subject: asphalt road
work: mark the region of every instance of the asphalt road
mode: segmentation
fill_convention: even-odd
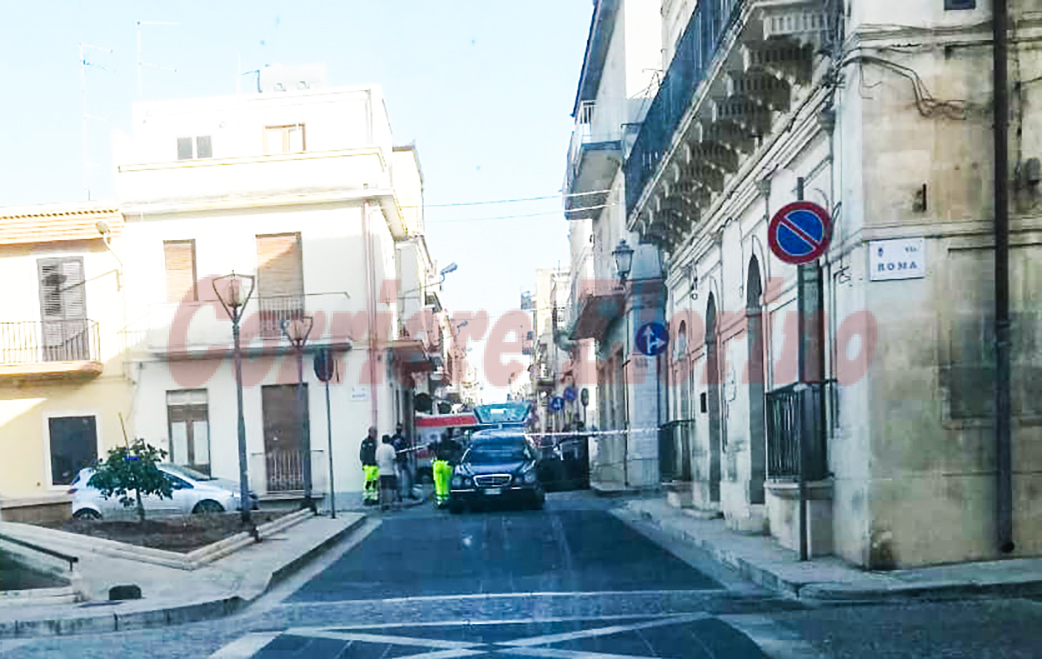
[[[170,628],[67,638],[0,642],[0,657],[55,657],[244,658],[327,657],[451,659],[455,657],[556,657],[562,659],[812,657],[1037,657],[1042,647],[1042,602],[1017,600],[810,607],[758,589],[687,546],[674,544],[648,528],[631,528],[610,514],[610,504],[585,494],[552,494],[544,512],[499,510],[455,516],[426,507],[373,519],[349,539],[239,615],[225,619]]]

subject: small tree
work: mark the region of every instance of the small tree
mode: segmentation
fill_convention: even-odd
[[[149,445],[142,439],[137,439],[130,445],[110,450],[106,459],[96,465],[96,471],[87,484],[99,490],[106,499],[117,495],[121,504],[126,507],[136,505],[139,521],[145,521],[145,511],[142,496],[157,495],[166,498],[172,498],[173,483],[156,465],[167,455],[165,451]]]

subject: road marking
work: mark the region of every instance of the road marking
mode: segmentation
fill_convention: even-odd
[[[641,619],[645,620],[654,619],[677,618],[679,614],[673,613],[662,613],[658,614],[625,614],[594,616],[571,616],[540,618],[539,619],[525,618],[490,620],[457,620],[414,622],[403,622],[376,624],[371,623],[355,625],[337,625],[337,629],[359,630],[370,629],[386,629],[420,627],[492,626],[526,624],[543,624],[561,622],[592,621],[609,621]]]
[[[777,659],[824,659],[825,655],[808,642],[801,638],[796,631],[786,628],[767,616],[759,614],[728,614],[715,616],[720,620],[746,636],[758,646],[766,654]]]
[[[547,648],[516,648],[512,649],[505,649],[497,651],[501,654],[529,657],[545,657],[553,659],[652,659],[651,657],[635,655],[623,655],[578,651],[562,650]]]
[[[464,657],[483,656],[488,656],[489,651],[485,650],[480,650],[476,651],[463,649],[464,650],[444,650],[416,655],[409,655],[402,659],[455,659]]]
[[[576,598],[649,596],[660,597],[695,595],[705,597],[711,596],[716,597],[726,593],[720,587],[689,590],[646,590],[624,591],[564,591],[497,593],[480,593],[428,596],[418,596],[365,600],[337,600],[336,604],[391,604],[469,600],[511,599],[545,597]],[[320,602],[293,602],[286,606],[315,607],[328,608],[332,602],[322,601]],[[644,617],[639,614],[631,617]]]
[[[452,650],[458,650],[485,647],[488,644],[457,641],[447,641],[436,639],[408,637],[335,631],[340,627],[326,627],[320,628],[302,627],[289,629],[282,633],[289,635],[334,640],[389,644],[393,645],[414,646]]]
[[[264,633],[254,633],[243,637],[223,647],[209,657],[211,659],[249,659],[259,652],[266,646],[276,638],[282,634],[282,632],[268,632]]]
[[[620,625],[556,634],[520,639],[498,643],[500,645],[525,647],[558,643],[587,638],[610,635],[624,632],[663,626],[688,623],[709,618],[710,614],[702,613],[679,616],[626,625]]]

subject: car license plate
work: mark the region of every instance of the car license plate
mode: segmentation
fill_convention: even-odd
[[[484,493],[489,496],[501,495],[502,491],[502,488],[497,487],[495,488],[485,488]]]

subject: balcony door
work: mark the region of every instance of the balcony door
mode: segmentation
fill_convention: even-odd
[[[301,241],[299,233],[257,236],[258,286],[261,333],[263,337],[274,338],[281,336],[281,322],[303,317],[304,310],[304,294]]]
[[[303,491],[303,433],[301,417],[299,412],[295,385],[267,385],[262,387],[262,408],[268,492]],[[305,383],[303,397],[304,415],[308,415],[307,404],[307,391]]]
[[[89,359],[90,347],[85,296],[85,282],[83,261],[81,257],[47,258],[38,260],[38,272],[41,309],[41,321],[40,344],[42,361],[84,361]]]

